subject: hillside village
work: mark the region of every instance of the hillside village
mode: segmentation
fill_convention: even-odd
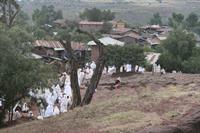
[[[53,133],[57,132],[66,133],[130,133],[199,133],[199,99],[200,93],[199,89],[200,59],[200,17],[196,11],[188,12],[186,15],[178,12],[172,12],[169,17],[164,17],[158,12],[153,13],[146,22],[135,26],[119,15],[122,8],[145,6],[150,7],[163,7],[163,5],[171,4],[175,1],[154,0],[137,2],[131,0],[117,1],[119,0],[103,1],[77,0],[73,2],[69,0],[64,2],[61,0],[57,1],[45,0],[37,2],[33,0],[27,1],[8,1],[0,1],[0,120],[0,132],[18,133],[35,132]],[[77,19],[67,17],[64,11],[72,11],[71,15]],[[25,10],[30,6],[31,14]],[[80,11],[75,15],[72,13],[74,10]],[[118,5],[121,9],[118,9],[112,5]],[[60,5],[66,7],[67,9],[60,8]],[[109,9],[104,8],[108,6],[113,8]],[[94,4],[101,8],[93,7]],[[90,7],[82,10],[82,7]],[[31,3],[35,5],[26,6]],[[184,1],[187,6],[188,1]],[[67,10],[69,7],[73,10]],[[77,5],[78,3],[81,9]]]
[[[133,44],[146,47],[153,48],[157,45],[159,45],[163,40],[167,39],[167,38],[169,34],[172,30],[173,29],[167,26],[151,25],[145,25],[141,27],[137,28],[130,28],[126,27],[126,23],[121,20],[118,21],[114,21],[110,22],[112,24],[112,28],[110,32],[106,34],[102,34],[100,40],[102,41],[104,45],[119,45],[121,46],[126,45]],[[39,55],[36,57],[40,58],[44,57],[43,58],[47,57],[47,55],[51,56],[52,60],[54,58],[60,60],[64,59],[63,54],[64,48],[60,43],[56,41],[40,40],[36,40],[34,44],[35,48],[34,54],[35,54]],[[92,61],[96,61],[98,53],[98,52],[95,47],[95,43],[90,41],[88,42],[72,42],[72,48],[76,51],[80,51],[84,56],[84,51],[92,52],[91,53],[91,57]],[[80,29],[85,31],[92,32],[99,32],[102,30],[104,22],[84,21],[80,21],[78,24]],[[67,28],[67,20],[57,20],[53,22],[56,24],[54,25],[62,28],[63,27]],[[44,48],[46,49],[46,53],[43,51],[37,49]],[[53,49],[52,53],[48,50]],[[155,59],[151,59],[149,60],[153,60]]]

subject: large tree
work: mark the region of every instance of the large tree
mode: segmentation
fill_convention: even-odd
[[[10,27],[13,25],[14,20],[16,16],[20,10],[20,6],[18,4],[16,0],[1,0],[0,3],[0,13],[1,11],[0,21],[4,23]]]
[[[162,25],[162,19],[159,13],[155,13],[153,16],[153,18],[151,18],[150,23],[150,24],[157,25]]]
[[[192,28],[198,25],[198,19],[199,21],[198,15],[192,12],[193,13],[190,13],[188,17],[187,17],[185,21],[186,21],[186,25],[188,28]]]
[[[2,112],[1,112],[0,116],[4,116],[7,110],[8,112],[9,110],[9,120],[12,121],[13,112],[13,108],[17,102],[28,95],[29,89],[33,89],[37,87],[42,87],[43,85],[47,85],[48,81],[53,77],[52,69],[41,62],[37,60],[33,59],[33,58],[30,53],[29,45],[28,47],[30,40],[31,42],[31,36],[27,32],[22,30],[22,29],[17,27],[13,27],[9,29],[5,26],[1,26],[0,33],[0,88],[0,96],[5,99],[4,107]]]
[[[30,19],[28,15],[28,14],[23,11],[20,11],[16,17],[14,24],[17,25],[18,25],[22,27],[26,26],[27,24],[28,26],[28,22]]]
[[[55,9],[53,5],[49,5],[51,6],[43,6],[41,7],[43,8],[34,10],[33,14],[32,15],[32,19],[38,27],[39,26],[44,26],[46,24],[51,25],[53,22],[54,21],[58,19],[62,19],[63,17],[62,12],[61,10],[55,11]]]
[[[78,29],[77,32],[81,34],[84,34],[88,36],[93,40],[95,41],[99,48],[99,54],[100,52],[98,59],[96,63],[96,69],[95,69],[91,79],[88,88],[87,88],[84,96],[83,99],[81,97],[79,84],[78,86],[78,75],[77,77],[78,62],[76,57],[72,51],[71,44],[71,35],[65,31],[63,31],[59,32],[59,37],[60,41],[65,48],[68,54],[68,64],[70,69],[69,73],[70,73],[71,86],[73,91],[73,99],[72,108],[76,107],[77,106],[83,106],[89,104],[90,104],[91,101],[96,88],[97,88],[98,84],[100,80],[105,63],[104,44],[101,43],[94,35],[89,33],[85,31],[82,31]]]
[[[91,8],[93,9],[85,9],[81,14],[80,12],[80,16],[79,14],[80,18],[85,19],[89,21],[109,21],[114,19],[115,17],[115,13],[110,11],[111,10],[106,10],[100,11],[102,10],[95,8]]]
[[[191,57],[192,57],[194,52],[193,51],[195,50],[196,46],[195,47],[196,41],[195,43],[194,35],[191,33],[186,32],[188,31],[185,31],[178,29],[174,31],[169,35],[169,37],[163,42],[162,46],[163,46],[165,50],[158,61],[159,64],[168,71],[177,70],[183,70],[182,62],[186,61]]]
[[[172,13],[172,17],[169,18],[169,23],[168,21],[169,26],[174,27],[172,28],[176,28],[180,27],[184,20],[184,15],[180,13],[179,14],[175,13]]]
[[[119,71],[121,66],[125,64],[132,64],[132,66],[139,65],[144,65],[145,63],[144,49],[141,47],[137,45],[131,44],[133,45],[129,44],[131,45],[119,46],[114,46],[110,45],[106,47],[107,51],[106,52],[106,65],[109,66],[115,66],[117,70],[118,73]]]

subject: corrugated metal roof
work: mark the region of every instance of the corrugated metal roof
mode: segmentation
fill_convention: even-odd
[[[82,25],[103,25],[104,22],[100,22],[90,21],[80,21],[79,24]]]
[[[110,37],[102,37],[104,38],[100,38],[99,41],[105,45],[115,45],[124,46],[124,42],[119,41]],[[87,45],[95,45],[97,44],[93,41],[91,41],[87,43],[89,44]]]
[[[58,41],[51,41],[41,40],[37,40],[34,42],[34,46],[37,47],[42,47],[51,48],[55,50],[55,51],[64,50],[65,50],[62,44]],[[80,51],[86,50],[86,45],[85,47],[84,43],[78,42],[71,42],[71,46],[73,50],[82,50]]]
[[[34,46],[36,47],[40,47],[53,48],[55,50],[64,50],[64,48],[62,44],[58,41],[51,41],[41,40],[37,40],[34,42]]]

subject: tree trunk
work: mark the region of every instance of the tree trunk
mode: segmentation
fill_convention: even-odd
[[[80,90],[78,82],[77,69],[77,62],[75,58],[74,59],[73,54],[71,46],[71,40],[69,35],[68,38],[66,41],[61,41],[69,56],[69,64],[71,69],[70,72],[70,76],[71,86],[73,93],[73,99],[72,108],[73,108],[80,105],[81,103],[81,97]]]
[[[71,63],[70,63],[72,67],[71,66],[70,79],[71,83],[71,87],[73,91],[73,99],[72,108],[73,108],[80,105],[81,103],[81,99],[80,88],[78,82],[77,67],[77,63],[73,60],[71,60]]]
[[[90,83],[87,89],[84,97],[81,103],[82,107],[84,105],[90,104],[91,101],[93,97],[93,95],[97,87],[99,82],[104,68],[105,62],[105,60],[103,56],[102,58],[98,60],[97,65],[97,66],[92,77],[90,81]]]
[[[102,43],[91,34],[87,32],[81,31],[82,32],[83,32],[90,36],[97,45],[99,50],[99,56],[96,63],[96,68],[94,72],[90,81],[90,85],[88,87],[86,91],[83,99],[81,103],[81,106],[85,105],[90,104],[91,101],[93,97],[93,95],[97,87],[99,82],[104,68],[105,62],[104,46],[104,44]]]
[[[135,66],[136,65],[132,64],[132,72],[135,72]]]
[[[120,66],[117,66],[116,69],[116,73],[120,73]]]

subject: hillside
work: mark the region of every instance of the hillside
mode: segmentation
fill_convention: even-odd
[[[122,3],[124,2],[118,3],[103,3],[111,0],[103,0],[105,2],[100,2],[101,0],[83,0],[82,2],[67,0],[54,0],[48,1],[42,0],[40,1],[25,1],[19,3],[23,7],[21,8],[31,16],[33,10],[38,9],[36,8],[41,8],[42,5],[53,5],[58,9],[62,9],[64,14],[64,17],[68,19],[76,19],[76,21],[79,17],[79,13],[83,11],[86,8],[91,8],[96,7],[102,9],[110,9],[114,12],[116,12],[116,19],[120,19],[124,20],[130,24],[133,25],[142,25],[147,23],[151,20],[150,19],[154,13],[159,12],[163,18],[163,22],[167,23],[168,17],[170,17],[172,13],[172,12],[176,12],[181,13],[187,16],[190,12],[194,12],[200,15],[200,7],[199,0],[167,0],[160,3],[158,1],[154,0],[141,0],[143,1],[134,0],[131,2]]]
[[[178,74],[169,74],[161,76],[159,75],[152,75],[149,73],[142,75],[133,75],[122,77],[122,86],[120,89],[111,91],[108,89],[115,78],[111,78],[107,76],[103,77],[97,91],[91,104],[82,108],[77,108],[59,116],[46,119],[42,121],[37,121],[37,120],[23,124],[18,125],[13,127],[0,130],[1,133],[40,133],[38,132],[47,133],[120,133],[132,133],[137,132],[146,128],[151,128],[169,125],[173,127],[179,126],[183,122],[183,118],[194,112],[195,108],[199,109],[200,97],[200,92],[199,88],[200,84],[200,75]],[[194,115],[198,118],[198,111]],[[193,120],[190,119],[189,123],[192,124]],[[188,125],[184,125],[185,129]],[[188,133],[186,129],[184,133]],[[197,129],[196,132],[191,133],[198,133]],[[155,133],[160,133],[159,131]]]

